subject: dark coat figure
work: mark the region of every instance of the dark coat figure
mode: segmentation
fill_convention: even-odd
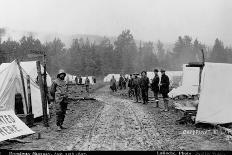
[[[123,84],[124,80],[122,76],[120,76],[119,81],[119,89],[121,90],[123,88]]]
[[[161,70],[162,76],[161,75],[160,89],[160,93],[162,94],[164,102],[165,110],[166,111],[168,111],[168,98],[169,88],[169,84],[170,84],[168,76],[166,75],[164,70]]]
[[[76,75],[75,80],[76,84],[78,84],[78,79]]]
[[[90,81],[88,77],[86,77],[85,84],[86,88],[86,92],[89,93],[89,89]]]
[[[148,102],[148,96],[149,82],[149,78],[145,75],[143,75],[141,79],[140,80],[140,86],[142,95],[143,103],[143,104],[147,104]],[[143,71],[142,74],[147,74],[145,73],[147,72],[144,73]]]
[[[129,81],[128,79],[128,89],[129,87],[128,94],[129,98],[134,95],[133,84],[133,80],[134,80],[131,74]]]
[[[126,89],[127,79],[127,77],[126,79],[124,75],[122,85],[123,90],[124,89]]]
[[[116,83],[116,79],[115,81],[114,75],[110,81],[110,89],[114,92],[118,91],[117,90]]]
[[[79,77],[79,84],[82,84],[82,79],[83,78]]]
[[[151,89],[153,91],[156,104],[156,107],[158,107],[158,103],[159,101],[158,97],[159,91],[159,85],[160,79],[158,75],[158,70],[155,70],[155,75],[153,79],[152,78]]]
[[[156,76],[152,79],[151,88],[152,91],[158,93],[159,91],[159,83],[160,79],[158,75],[154,75]]]
[[[163,96],[164,98],[168,98],[169,88],[170,81],[169,83],[169,77],[165,74],[164,73],[161,77],[160,92]]]
[[[134,79],[133,78],[133,82],[132,86],[133,84],[134,93],[136,100],[137,103],[138,101],[140,97],[139,98],[140,92],[139,94],[140,88],[140,80],[136,75]]]

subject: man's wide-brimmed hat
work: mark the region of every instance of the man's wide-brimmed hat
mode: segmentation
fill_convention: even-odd
[[[62,69],[60,69],[58,74],[57,75],[58,78],[61,74],[65,74],[63,75],[66,76],[66,74],[64,70]]]
[[[165,70],[163,69],[161,69],[161,72],[165,72]]]
[[[158,69],[154,69],[154,72],[159,72]]]
[[[141,74],[143,73],[147,74],[147,72],[146,71],[142,71]]]

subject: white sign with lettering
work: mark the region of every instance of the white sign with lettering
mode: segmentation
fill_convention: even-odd
[[[2,141],[13,138],[24,135],[26,135],[35,133],[35,132],[31,130],[28,126],[17,117],[13,111],[0,111],[0,141]]]

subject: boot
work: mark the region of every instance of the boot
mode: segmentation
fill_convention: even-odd
[[[159,102],[160,101],[156,100],[156,107],[159,108]]]
[[[169,110],[168,107],[168,100],[166,98],[164,101],[165,110],[163,111],[167,112]]]

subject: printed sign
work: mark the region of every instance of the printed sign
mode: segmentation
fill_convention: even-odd
[[[24,135],[31,134],[35,133],[35,132],[31,130],[28,126],[17,117],[13,111],[0,111],[0,141],[2,141],[13,138]]]

